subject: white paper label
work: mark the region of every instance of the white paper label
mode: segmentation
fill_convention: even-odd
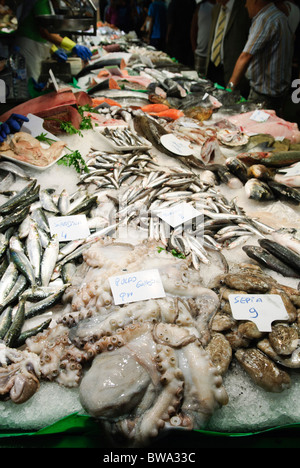
[[[111,277],[109,279],[110,284],[115,304],[117,305],[157,298],[165,297],[165,293],[159,272],[156,268],[151,270],[144,270],[132,273]]]
[[[83,239],[89,236],[90,232],[85,215],[74,215],[70,216],[53,217],[49,218],[49,223],[51,234],[56,234],[60,242],[64,242],[72,240]]]
[[[250,119],[255,121],[258,122],[264,122],[268,120],[270,116],[270,115],[263,111],[259,110],[255,110],[251,116]]]
[[[157,211],[155,209],[155,214],[164,221],[168,223],[170,226],[175,227],[180,225],[191,219],[202,215],[202,213],[198,211],[192,206],[187,203],[181,203],[174,206],[163,210]]]
[[[266,332],[271,332],[272,330],[271,325],[273,321],[280,320],[288,320],[288,315],[281,296],[276,294],[265,294],[261,295],[257,294],[250,295],[246,294],[229,294],[229,300],[233,317],[238,320],[248,320],[255,323],[259,331]]]
[[[182,140],[171,134],[166,134],[162,136],[161,136],[160,140],[164,147],[173,153],[182,156],[187,156],[192,155],[192,150],[191,150],[186,142]]]

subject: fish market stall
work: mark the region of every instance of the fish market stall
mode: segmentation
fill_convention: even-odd
[[[247,102],[172,62],[168,56],[122,36],[113,44],[123,50],[105,52],[77,74],[75,87],[58,81],[58,89],[32,99],[1,115],[2,122],[14,111],[28,116],[29,122],[0,146],[0,259],[1,263],[0,306],[0,382],[1,432],[6,443],[13,436],[34,436],[90,430],[96,435],[98,445],[136,448],[163,445],[169,439],[184,447],[210,435],[241,436],[264,433],[276,428],[296,428],[300,421],[299,389],[300,227],[299,190],[300,132],[296,124],[281,120],[269,110]]]

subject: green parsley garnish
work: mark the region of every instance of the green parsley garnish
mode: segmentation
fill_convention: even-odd
[[[173,249],[169,252],[174,256],[178,258],[184,259],[185,258],[186,258],[184,254],[180,252],[179,253],[176,249]],[[157,249],[158,253],[159,253],[164,250],[166,250],[165,248],[161,247],[157,247]]]
[[[80,174],[82,170],[88,174],[89,170],[83,158],[78,150],[73,151],[69,148],[67,146],[67,149],[71,152],[65,155],[57,161],[57,164],[61,165],[70,166],[74,166],[75,170]],[[35,137],[38,141],[47,143],[51,146],[52,142],[55,142],[56,140],[49,138],[46,133],[41,133],[41,134]]]
[[[68,154],[64,155],[61,159],[57,161],[57,164],[62,165],[69,166],[74,166],[75,170],[79,173],[83,171],[87,173],[89,172],[89,170],[86,164],[79,151],[75,150]]]

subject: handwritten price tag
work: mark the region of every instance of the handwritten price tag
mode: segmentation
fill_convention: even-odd
[[[147,270],[111,277],[109,279],[111,289],[114,299],[116,305],[158,298],[165,297],[165,293],[160,276],[159,271],[155,269],[151,270]]]
[[[271,325],[273,321],[280,320],[288,320],[288,315],[281,297],[277,294],[253,295],[244,294],[240,295],[229,294],[229,300],[233,316],[236,320],[248,320],[254,322],[259,330],[263,332],[271,332],[272,330]]]
[[[191,149],[186,142],[182,140],[171,134],[166,134],[162,136],[161,136],[160,140],[164,147],[173,153],[178,155],[185,156],[189,156],[193,153]]]
[[[84,239],[90,235],[90,231],[87,222],[86,215],[73,215],[71,216],[53,217],[49,218],[49,223],[51,234],[56,234],[60,242],[64,242],[72,240],[80,239]]]
[[[155,210],[155,214],[164,221],[168,223],[170,226],[175,227],[186,222],[187,221],[198,216],[204,216],[192,206],[187,203],[181,203],[170,208],[162,210]]]

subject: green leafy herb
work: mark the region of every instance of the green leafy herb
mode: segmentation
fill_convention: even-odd
[[[86,116],[85,117],[84,112],[95,112],[93,108],[92,107],[88,105],[83,105],[85,106],[78,106],[78,111],[80,114],[82,118],[82,120],[80,124],[80,129],[84,130],[87,129],[92,129],[93,127],[92,121],[90,116]]]
[[[185,258],[186,258],[184,254],[175,250],[176,249],[172,249],[171,251],[172,255],[178,258],[184,259]]]
[[[74,166],[75,170],[79,173],[81,173],[81,171],[87,172],[88,174],[89,170],[86,164],[79,151],[75,150],[70,153],[63,156],[56,164],[63,165],[71,167],[69,166]]]
[[[185,258],[186,258],[184,254],[180,252],[179,253],[176,249],[173,249],[169,252],[174,256],[178,258],[184,259]],[[161,247],[157,247],[157,249],[158,253],[159,253],[164,250],[166,250],[165,248]]]
[[[47,143],[47,144],[51,145],[53,141],[54,143],[56,140],[49,138],[46,133],[41,133],[41,134],[35,137],[38,141]]]
[[[83,135],[80,130],[77,130],[71,122],[63,121],[61,121],[60,125],[61,129],[65,131],[69,134],[79,134],[80,136],[84,136]]]
[[[75,170],[79,173],[82,171],[89,173],[89,170],[84,160],[79,151],[79,150],[72,151],[70,148],[66,147],[70,152],[62,157],[57,162],[58,165],[73,166],[74,166]],[[52,142],[55,142],[56,140],[49,138],[46,133],[41,133],[41,134],[35,137],[38,141],[47,143],[51,146]]]

